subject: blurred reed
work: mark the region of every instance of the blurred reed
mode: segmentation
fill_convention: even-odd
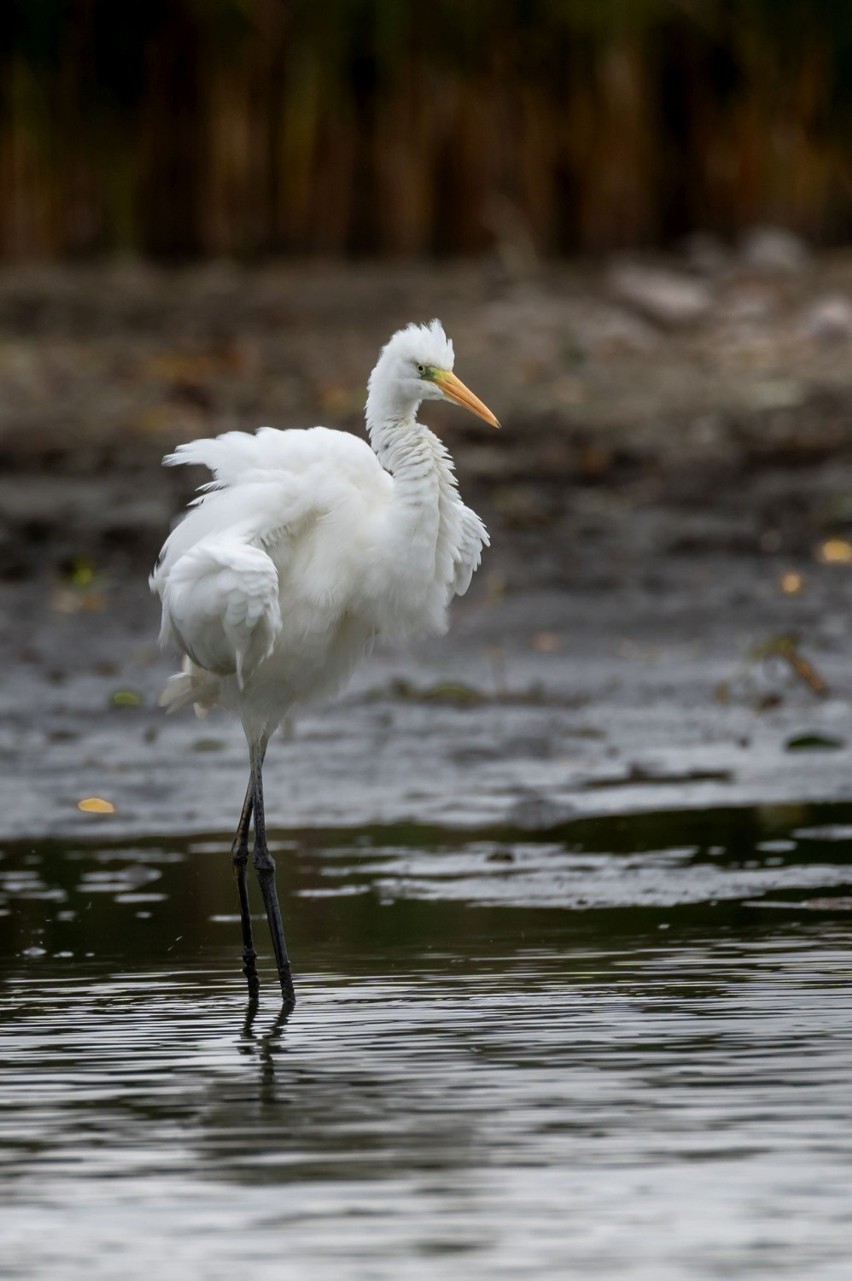
[[[0,253],[8,257],[129,250],[162,255],[296,253],[340,254],[477,252],[500,240],[515,240],[539,254],[661,243],[696,228],[731,234],[757,222],[777,222],[819,240],[838,240],[852,232],[852,6],[831,0],[495,0],[186,0],[3,0],[0,10]]]

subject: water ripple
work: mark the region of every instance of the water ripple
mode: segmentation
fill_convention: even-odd
[[[430,1277],[591,1278],[846,1277],[852,1240],[847,1193],[852,1146],[848,1081],[852,1044],[849,913],[807,910],[804,893],[850,883],[849,848],[822,832],[850,816],[815,814],[805,823],[796,832],[770,831],[748,811],[719,838],[719,816],[673,822],[669,842],[650,832],[596,829],[531,839],[476,837],[418,845],[379,832],[350,843],[289,842],[283,906],[300,966],[298,1007],[288,1019],[276,1012],[273,976],[264,968],[264,1005],[247,1011],[236,970],[237,935],[226,841],[121,849],[6,848],[3,883],[12,924],[0,992],[4,1063],[0,1092],[0,1252],[15,1278],[209,1278],[310,1276],[320,1281],[414,1281]]]

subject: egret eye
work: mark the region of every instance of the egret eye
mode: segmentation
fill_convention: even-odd
[[[419,362],[416,366],[418,375],[422,377],[425,373],[425,366]]]

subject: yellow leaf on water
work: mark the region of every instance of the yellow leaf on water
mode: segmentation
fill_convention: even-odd
[[[109,814],[115,813],[115,806],[109,801],[99,797],[89,797],[81,799],[77,803],[77,808],[81,811],[86,813]]]
[[[805,581],[803,575],[795,571],[789,571],[782,574],[778,580],[780,589],[784,594],[789,595],[798,594],[802,589]]]
[[[822,542],[817,550],[817,558],[824,563],[852,563],[852,544],[843,538],[831,538]]]

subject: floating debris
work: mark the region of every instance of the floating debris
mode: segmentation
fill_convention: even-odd
[[[586,779],[581,785],[586,790],[616,788],[635,784],[656,785],[670,785],[718,782],[730,782],[733,776],[732,771],[724,769],[689,769],[684,771],[657,769],[636,763],[631,765],[624,774],[599,776]]]
[[[129,707],[134,708],[143,706],[143,697],[137,692],[130,689],[118,689],[111,694],[110,699],[110,704],[115,707],[127,708]]]
[[[789,571],[780,575],[779,580],[779,586],[781,591],[786,595],[791,595],[798,594],[802,589],[804,585],[804,577],[801,573],[794,571]]]
[[[421,688],[403,677],[394,679],[390,682],[388,691],[392,697],[417,702],[435,702],[459,705],[474,705],[487,700],[488,696],[485,692],[459,682],[445,682]]]
[[[106,607],[106,576],[97,572],[91,563],[83,558],[77,558],[64,580],[53,593],[51,599],[51,608],[56,612],[62,614],[74,614],[82,612],[102,612]]]
[[[822,733],[805,733],[790,737],[785,744],[785,751],[837,750],[843,749],[846,745],[845,740],[839,737]]]
[[[77,807],[80,812],[98,814],[112,814],[116,812],[115,806],[109,801],[103,798],[94,796],[81,799],[77,803]]]
[[[852,543],[843,538],[831,538],[822,542],[817,549],[816,556],[821,563],[845,564],[852,564]]]
[[[54,592],[51,598],[51,609],[60,614],[70,615],[85,612],[103,612],[106,608],[106,596],[101,590],[82,590],[75,588],[61,587]]]
[[[816,694],[824,698],[828,693],[828,685],[812,664],[799,650],[798,636],[788,634],[771,637],[753,649],[751,656],[754,660],[764,661],[776,658],[786,663],[795,675],[799,678]]]
[[[560,634],[550,631],[542,631],[535,634],[532,639],[532,648],[540,653],[551,653],[556,652],[560,649],[562,642]]]
[[[783,634],[769,637],[751,649],[740,671],[731,678],[716,685],[714,695],[716,701],[726,704],[736,701],[748,702],[757,712],[770,710],[782,704],[786,695],[786,686],[791,685],[790,676],[803,683],[818,697],[826,697],[829,693],[828,685],[811,661],[802,654],[799,648],[799,638],[794,634]]]

